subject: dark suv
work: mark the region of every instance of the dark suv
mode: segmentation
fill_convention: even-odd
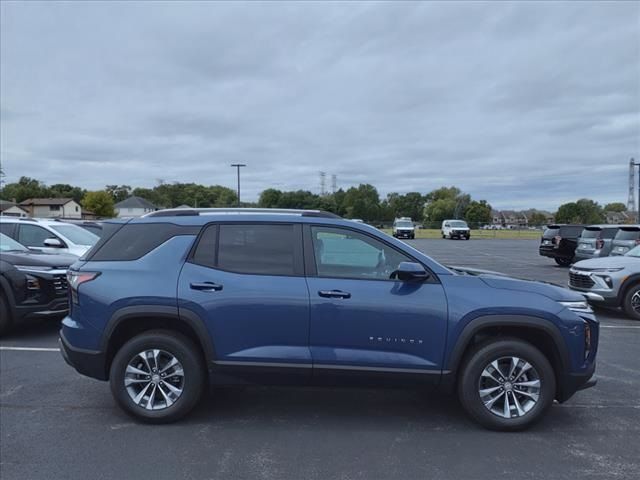
[[[30,319],[45,318],[62,318],[68,311],[66,271],[69,266],[77,260],[77,256],[49,254],[30,250],[0,232],[0,336],[12,327]]]
[[[541,417],[556,399],[563,402],[579,390],[593,385],[599,324],[581,294],[548,284],[518,280],[499,275],[448,269],[420,252],[370,226],[347,221],[322,211],[204,209],[156,212],[143,218],[104,223],[101,241],[69,270],[70,314],[63,322],[60,338],[64,358],[82,374],[110,382],[113,395],[123,409],[146,422],[170,422],[184,415],[196,405],[205,385],[251,384],[409,385],[456,391],[466,411],[485,427],[504,430],[522,429]]]
[[[554,259],[559,266],[569,266],[574,260],[576,250],[578,243],[578,239],[581,235],[585,227],[584,225],[550,225],[544,230],[539,249],[539,254]]]

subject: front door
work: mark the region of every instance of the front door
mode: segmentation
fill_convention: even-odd
[[[181,312],[187,309],[195,313],[205,322],[215,349],[215,365],[221,370],[256,372],[262,367],[273,373],[275,368],[284,373],[298,373],[309,376],[311,371],[311,358],[308,346],[309,322],[308,290],[303,273],[301,226],[290,224],[247,223],[223,223],[206,227],[192,256],[185,264],[180,276],[178,288],[178,304]]]
[[[310,331],[310,346],[315,372],[328,373],[347,370],[355,372],[406,373],[425,374],[424,377],[437,382],[442,365],[446,331],[447,305],[443,288],[435,276],[423,282],[403,282],[389,277],[402,261],[416,262],[413,258],[376,237],[344,227],[312,226],[306,231],[307,239],[305,245],[312,250],[313,265],[309,269],[307,280],[309,286],[311,310]]]

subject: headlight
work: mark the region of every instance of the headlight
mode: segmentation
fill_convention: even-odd
[[[603,268],[593,269],[589,271],[592,272],[596,272],[601,273],[603,272],[607,273],[611,273],[618,272],[624,270],[624,267],[620,267],[612,268],[614,267],[610,268]]]
[[[28,272],[33,271],[31,272],[49,271],[53,269],[53,267],[47,266],[32,266],[14,265],[16,269],[17,269],[21,271]]]
[[[557,302],[564,306],[568,309],[577,313],[591,313],[592,309],[586,301],[574,301],[570,302]]]

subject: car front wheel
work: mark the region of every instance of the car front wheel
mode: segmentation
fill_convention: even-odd
[[[458,392],[461,403],[469,415],[486,428],[494,430],[509,431],[522,430],[540,419],[552,404],[556,388],[556,383],[553,368],[545,356],[534,346],[518,339],[503,339],[486,342],[473,349],[467,357],[458,380]]]
[[[151,423],[169,423],[177,420],[191,411],[198,402],[201,396],[205,379],[204,374],[205,369],[197,347],[191,340],[176,332],[158,330],[146,332],[131,339],[116,353],[110,369],[110,384],[113,396],[121,407],[128,413],[141,420]]]
[[[625,313],[635,320],[640,320],[640,283],[631,287],[627,292],[624,299],[623,306]]]

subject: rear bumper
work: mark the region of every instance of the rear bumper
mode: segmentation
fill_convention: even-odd
[[[65,362],[82,374],[100,380],[108,380],[108,375],[106,371],[106,357],[103,352],[83,349],[73,347],[67,340],[64,335],[63,331],[60,331],[59,343],[61,352]]]

